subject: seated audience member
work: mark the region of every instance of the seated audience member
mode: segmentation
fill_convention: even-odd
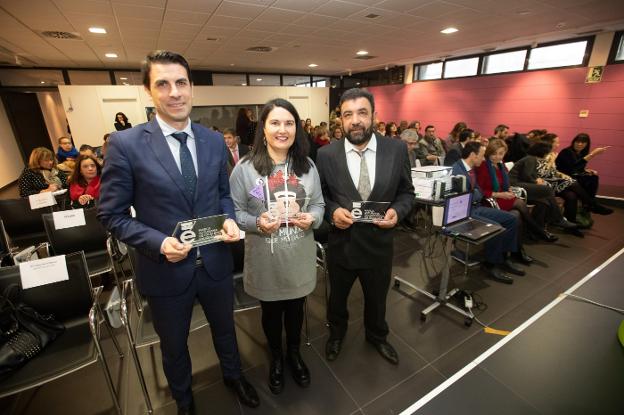
[[[127,117],[124,113],[120,112],[118,112],[115,116],[114,126],[117,131],[125,130],[128,129],[132,128],[132,124],[129,122]]]
[[[423,136],[420,131],[421,129],[421,125],[419,121],[415,120],[413,121],[412,121],[408,127],[408,129],[411,129],[416,131],[419,137],[419,139],[423,138]]]
[[[542,137],[546,134],[547,134],[547,130],[545,129],[534,129],[529,131],[526,135],[527,139],[532,143],[534,143],[541,140]]]
[[[487,147],[487,146],[489,143],[490,138],[486,136],[481,134],[480,132],[475,131],[474,134],[474,141],[480,142],[483,145]]]
[[[18,180],[18,185],[21,197],[27,197],[34,194],[49,192],[53,192],[67,187],[67,177],[64,172],[58,170],[56,159],[52,151],[44,147],[36,147],[31,153],[28,165],[24,170]]]
[[[389,138],[394,138],[398,139],[399,135],[397,127],[395,123],[393,122],[388,122],[390,123],[386,124],[385,131],[385,136]]]
[[[335,126],[331,131],[331,136],[330,138],[332,142],[334,141],[338,141],[343,139],[343,134],[342,127],[340,126]]]
[[[521,159],[527,155],[527,151],[531,144],[531,142],[525,134],[516,133],[508,137],[505,141],[508,146],[508,151],[505,157],[505,162],[516,162]]]
[[[377,123],[377,125],[375,133],[378,134],[383,137],[384,136],[386,135],[386,123],[381,121]]]
[[[315,128],[313,138],[314,143],[317,145],[317,148],[323,147],[331,142],[329,137],[328,130],[325,126],[320,126]]]
[[[77,158],[79,154],[78,150],[74,147],[70,138],[63,136],[58,139],[59,146],[57,152],[57,157],[58,163],[64,163],[68,159],[73,161]]]
[[[419,142],[418,148],[416,149],[417,157],[420,160],[421,166],[436,165],[440,165],[445,156],[445,150],[442,142],[439,138],[435,136],[435,127],[432,125],[428,125],[425,129],[425,135]]]
[[[545,230],[544,216],[539,210],[549,207],[540,201],[540,207],[532,211],[536,214],[538,220],[531,214],[524,200],[517,198],[514,193],[510,190],[510,183],[507,169],[503,162],[504,156],[507,150],[507,144],[501,139],[490,140],[485,152],[485,161],[477,169],[477,180],[485,198],[493,198],[497,203],[498,207],[502,210],[516,214],[519,220],[519,234],[527,234],[533,238],[538,238],[550,242],[555,242],[558,238]],[[519,245],[521,248],[522,235],[519,238]]]
[[[95,157],[95,152],[92,146],[91,146],[87,144],[83,144],[82,146],[81,144],[79,151],[79,155],[85,155],[93,157]]]
[[[234,129],[229,128],[225,128],[223,132],[223,137],[226,145],[230,153],[230,157],[227,158],[232,167],[238,163],[249,151],[249,147],[246,145],[238,143],[238,138],[236,137]]]
[[[255,131],[255,123],[253,119],[253,112],[246,108],[242,107],[237,111],[236,128],[236,136],[238,136],[242,144],[249,145],[253,144],[253,135]]]
[[[598,147],[590,151],[591,142],[588,134],[584,133],[580,133],[574,137],[570,145],[562,150],[555,160],[556,164],[557,170],[574,178],[579,183],[592,199],[592,211],[599,214],[612,214],[613,210],[597,203],[595,198],[599,184],[599,177],[597,171],[590,169],[586,167],[589,160],[606,151],[607,147]]]
[[[454,143],[448,151],[444,159],[444,166],[453,166],[457,161],[461,159],[462,150],[469,141],[481,141],[476,139],[476,133],[471,129],[465,128],[459,135],[458,142]],[[480,143],[486,146],[488,144]]]
[[[516,162],[509,173],[510,185],[521,187],[526,190],[528,203],[535,205],[532,214],[538,223],[547,223],[560,228],[579,237],[583,237],[583,235],[577,228],[576,224],[569,221],[562,215],[555,197],[554,190],[548,185],[546,181],[540,178],[537,171],[538,160],[547,156],[551,151],[553,145],[543,142],[539,142],[534,144],[527,150],[529,154]]]
[[[460,122],[456,123],[446,140],[443,141],[443,143],[445,151],[447,151],[451,148],[452,144],[456,143],[459,139],[459,135],[463,130],[467,128],[467,126],[465,122]],[[425,133],[426,135],[426,130]]]
[[[608,214],[612,212],[606,212],[598,208],[594,211],[593,209],[597,204],[594,197],[591,197],[579,183],[570,176],[557,170],[555,162],[559,145],[559,138],[556,134],[548,133],[542,137],[542,141],[551,144],[552,148],[551,152],[543,158],[538,158],[537,170],[538,176],[547,182],[553,189],[556,195],[564,199],[564,215],[569,221],[576,222],[577,218],[578,203],[580,200],[584,212],[588,212],[593,211],[599,214]]]
[[[407,147],[408,155],[410,163],[410,167],[413,168],[417,166],[418,156],[416,150],[419,145],[419,139],[417,131],[413,129],[407,129],[402,132],[400,136],[402,141],[406,143]]]
[[[100,186],[100,179],[102,168],[95,157],[90,155],[80,155],[76,161],[76,167],[72,175],[69,180],[70,184],[69,188],[72,208],[88,208],[93,207],[99,198]]]
[[[484,159],[485,147],[477,142],[468,142],[462,150],[462,159],[453,164],[453,175],[462,175],[466,177],[466,181],[473,194],[473,200],[476,204],[471,211],[471,217],[488,222],[493,222],[505,228],[504,232],[484,242],[486,261],[482,267],[489,277],[497,281],[509,284],[513,284],[513,278],[506,275],[504,271],[521,276],[526,273],[510,260],[512,259],[527,264],[532,262],[532,258],[524,255],[518,250],[517,242],[518,222],[516,217],[508,212],[502,210],[481,206],[482,192],[477,181],[475,169],[479,167]]]
[[[95,151],[96,156],[100,161],[102,164],[105,154],[105,150],[104,148],[107,141],[110,135],[110,133],[106,133],[103,137],[103,141],[101,146],[96,148]]]
[[[496,138],[504,140],[506,140],[509,134],[509,128],[507,125],[501,124],[497,126],[496,126],[494,130],[494,135],[489,139],[494,139]]]

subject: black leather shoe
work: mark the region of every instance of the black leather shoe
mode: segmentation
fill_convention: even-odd
[[[573,228],[571,229],[567,229],[566,232],[577,237],[582,238],[585,236],[581,230],[577,228]]]
[[[195,415],[196,411],[194,402],[193,400],[189,406],[178,406],[178,409],[177,414],[180,415]]]
[[[290,368],[294,381],[301,387],[309,387],[311,378],[309,370],[305,363],[302,359],[298,348],[293,348],[288,350],[287,355],[287,362]]]
[[[533,261],[534,263],[534,259],[525,252],[524,248],[522,248],[517,252],[512,253],[511,257],[513,261],[518,262],[525,265],[530,265]]]
[[[613,213],[613,209],[608,208],[602,205],[595,203],[591,208],[591,212],[601,215],[609,215]]]
[[[235,392],[240,402],[244,405],[253,408],[258,407],[260,403],[259,398],[256,391],[252,385],[241,375],[241,377],[237,379],[224,379],[224,384]]]
[[[368,342],[373,345],[382,357],[389,362],[394,365],[398,365],[399,361],[398,355],[395,349],[389,343],[385,341],[381,342],[377,342],[373,341],[367,339]]]
[[[545,230],[539,235],[540,239],[541,239],[547,242],[556,242],[559,238],[555,235]]]
[[[278,394],[282,392],[284,387],[284,361],[283,356],[281,352],[277,353],[273,353],[272,360],[269,373],[269,388],[273,394]]]
[[[514,275],[520,276],[524,276],[525,275],[525,271],[512,262],[511,260],[507,259],[501,264],[501,268],[510,273]]]
[[[342,340],[340,339],[332,339],[330,338],[327,342],[325,347],[326,359],[329,361],[335,361],[338,356],[341,350]]]
[[[553,226],[559,227],[560,228],[564,230],[577,228],[577,224],[568,220],[564,217],[559,221],[551,224]]]
[[[507,275],[501,270],[497,266],[485,264],[482,268],[489,278],[502,283],[509,284],[513,284],[514,281],[513,278]]]

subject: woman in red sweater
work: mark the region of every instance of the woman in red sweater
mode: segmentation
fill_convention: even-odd
[[[529,211],[527,206],[524,200],[517,198],[510,188],[508,172],[503,162],[504,157],[507,151],[507,146],[503,139],[493,139],[487,144],[485,155],[485,160],[476,170],[478,184],[483,194],[484,198],[491,198],[495,199],[500,209],[515,214],[518,218],[521,225],[519,227],[519,244],[521,245],[522,234],[527,233],[532,237],[541,239],[550,242],[557,241],[557,237],[546,231],[544,223],[538,223]]]
[[[89,208],[94,206],[99,197],[100,187],[100,179],[102,167],[94,157],[87,155],[80,155],[76,161],[75,168],[70,179],[70,196],[72,208]]]

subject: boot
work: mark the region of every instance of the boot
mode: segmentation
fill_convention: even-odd
[[[284,385],[284,358],[281,350],[271,350],[272,358],[269,373],[269,388],[273,394],[279,394],[283,391]]]
[[[299,346],[289,346],[287,353],[287,361],[290,367],[294,381],[301,387],[308,387],[310,384],[310,373],[305,363],[302,359],[299,350]]]

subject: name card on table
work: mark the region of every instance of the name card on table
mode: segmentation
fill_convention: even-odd
[[[53,218],[55,229],[57,230],[81,226],[85,226],[86,222],[84,213],[84,209],[76,209],[72,210],[66,210],[57,212],[53,212]]]
[[[28,196],[31,210],[39,209],[42,208],[52,206],[57,204],[56,200],[52,192],[43,192],[45,193],[40,193]]]
[[[69,279],[65,255],[61,255],[52,257],[25,262],[19,264],[21,282],[23,289],[32,288],[57,282],[64,281]]]

